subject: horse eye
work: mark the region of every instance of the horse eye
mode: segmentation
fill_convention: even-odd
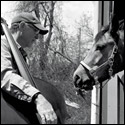
[[[97,45],[96,50],[101,50],[105,48],[105,45]]]

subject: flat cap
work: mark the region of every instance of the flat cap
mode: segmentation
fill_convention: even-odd
[[[12,19],[11,25],[15,24],[13,23],[18,23],[22,21],[27,22],[25,23],[29,23],[33,25],[40,30],[40,34],[44,35],[49,32],[48,31],[48,30],[44,28],[41,24],[41,23],[38,18],[34,16],[30,13],[26,12],[22,12],[24,13],[21,13],[16,16]]]

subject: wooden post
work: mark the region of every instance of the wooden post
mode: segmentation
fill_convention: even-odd
[[[100,98],[99,100],[100,96],[100,90],[95,87],[97,86],[94,86],[92,91],[92,95],[91,99],[92,97],[91,102],[91,124],[99,124],[99,102]],[[102,1],[95,1],[94,4],[94,38],[96,34],[97,34],[101,27],[101,10],[102,6],[101,8]]]

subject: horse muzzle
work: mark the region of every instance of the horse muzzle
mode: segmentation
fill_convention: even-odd
[[[93,81],[87,77],[87,78],[83,80],[80,76],[76,75],[74,77],[74,85],[76,88],[80,88],[79,89],[88,91],[93,89]]]

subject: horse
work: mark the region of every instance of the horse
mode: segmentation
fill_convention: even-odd
[[[34,104],[19,100],[13,97],[7,93],[3,90],[1,90],[1,124],[39,124],[39,122],[36,115],[36,109]],[[57,114],[58,122],[57,124],[64,124],[67,118],[68,119],[70,117],[67,111],[65,102],[64,98],[60,92],[55,86],[50,83],[45,81],[38,78],[34,78],[35,81],[38,87],[42,94],[52,105],[56,114]]]
[[[74,72],[73,77],[73,79],[74,85],[77,90],[81,90],[83,92],[87,91],[92,90],[94,85],[96,85],[100,84],[105,81],[108,80],[117,73],[123,70],[124,68],[124,19],[119,21],[117,17],[115,16],[114,15],[110,23],[106,26],[99,32],[97,34],[95,37],[93,46],[92,47],[89,51],[87,55],[84,60],[80,62],[80,64]]]

